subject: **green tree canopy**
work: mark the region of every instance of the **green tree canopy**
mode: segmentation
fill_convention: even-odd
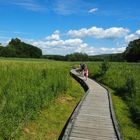
[[[22,42],[20,39],[16,38],[15,39],[11,39],[11,40],[6,47],[0,47],[0,56],[5,57],[14,57],[29,58],[38,58],[42,57],[42,50],[32,45]]]
[[[84,53],[72,53],[74,54],[70,54],[65,56],[66,58],[66,60],[71,61],[84,61],[88,60],[88,55]]]
[[[125,51],[124,54],[125,59],[130,62],[136,62],[140,61],[140,39],[136,39],[138,40],[131,41]]]

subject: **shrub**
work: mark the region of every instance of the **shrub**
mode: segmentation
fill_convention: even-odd
[[[136,90],[135,87],[135,82],[133,77],[129,76],[126,81],[126,92],[129,93],[125,95],[130,98],[134,98]]]
[[[133,98],[131,102],[130,107],[131,116],[133,120],[136,124],[140,126],[140,97],[137,96],[140,95],[140,94],[137,93],[135,98]]]
[[[104,61],[104,63],[103,61],[100,67],[100,73],[101,75],[105,75],[109,68],[109,64],[108,61]]]

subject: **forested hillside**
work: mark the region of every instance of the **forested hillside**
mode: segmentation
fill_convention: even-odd
[[[32,45],[22,42],[20,39],[16,38],[17,39],[11,39],[11,40],[8,44],[8,45],[4,47],[0,45],[0,56],[3,57],[11,57],[26,58],[38,58],[42,57],[42,50]]]
[[[131,41],[126,49],[124,53],[124,58],[129,62],[136,62],[140,61],[140,39],[136,39],[138,40]]]

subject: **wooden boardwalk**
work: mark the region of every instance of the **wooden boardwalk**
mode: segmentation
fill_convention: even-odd
[[[108,91],[100,85],[94,81],[89,78],[88,78],[86,82],[82,77],[76,77],[79,78],[81,80],[85,82],[88,87],[88,90],[83,98],[77,107],[72,116],[66,128],[62,139],[65,140],[119,140],[114,126],[113,123],[111,115],[110,106],[109,102]],[[77,75],[76,71],[74,70],[70,71],[73,75]]]

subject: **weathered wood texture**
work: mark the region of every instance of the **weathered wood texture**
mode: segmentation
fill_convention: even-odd
[[[118,138],[115,131],[111,115],[109,104],[108,91],[96,82],[92,80],[89,78],[85,81],[86,80],[82,77],[80,77],[80,81],[81,79],[85,83],[88,88],[88,90],[77,107],[73,114],[65,131],[64,135],[62,139],[65,140],[118,140]],[[70,71],[73,75],[77,75],[76,71],[74,70]]]

